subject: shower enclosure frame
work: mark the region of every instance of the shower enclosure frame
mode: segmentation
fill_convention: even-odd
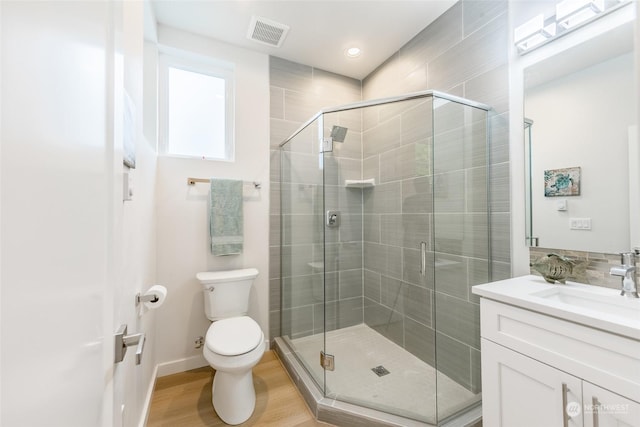
[[[322,109],[305,122],[294,132],[282,142],[278,145],[279,149],[283,147],[303,130],[317,119],[325,114],[363,108],[412,100],[430,97],[436,97],[486,111],[489,112],[492,108],[485,104],[464,98],[438,91],[432,90],[426,90],[402,95],[395,96],[363,101],[352,103],[334,107],[330,107]]]
[[[436,99],[447,101],[467,107],[484,111],[485,132],[484,139],[485,143],[486,193],[486,243],[487,263],[486,267],[487,281],[491,280],[492,275],[491,258],[491,214],[489,198],[490,156],[490,128],[489,114],[492,108],[484,104],[453,95],[437,91],[428,90],[409,94],[359,102],[322,109],[305,122],[292,134],[279,145],[282,157],[286,146],[316,121],[319,130],[315,136],[319,141],[320,150],[317,154],[321,157],[327,151],[332,151],[322,145],[332,142],[325,140],[324,119],[328,114],[388,105],[409,101],[416,101],[431,98],[432,102]],[[325,377],[321,385],[314,377],[296,353],[290,342],[281,337],[276,339],[276,347],[287,368],[295,372],[299,388],[307,388],[307,392],[303,394],[311,406],[316,408],[316,413],[320,412],[319,405],[326,404],[327,398],[331,398],[327,392],[327,382]],[[436,402],[436,423],[427,425],[441,425],[455,418],[475,419],[479,416],[480,402],[478,401],[441,420],[437,418],[438,408]],[[281,252],[280,260],[281,266],[281,271],[284,271],[282,249],[285,242],[283,233],[285,229],[284,218],[285,208],[281,206],[280,219],[281,240],[280,238]],[[325,171],[321,171],[322,181],[316,184],[322,188],[322,213],[326,213],[325,198]],[[322,272],[323,300],[326,283],[325,253],[323,252]],[[391,414],[385,417],[383,412],[378,420],[396,421],[397,415]],[[432,122],[431,134],[432,140],[431,162],[433,163],[435,132]],[[327,348],[326,336],[328,328],[324,327],[322,333],[323,339],[322,346],[323,350]],[[323,251],[326,249],[326,228],[322,225],[323,244]],[[280,275],[282,298],[284,298],[284,274]],[[318,386],[321,396],[309,388],[310,385]],[[282,185],[285,180],[281,178],[281,205],[283,204],[283,195]],[[433,120],[435,107],[431,104],[431,120]],[[284,175],[284,160],[281,162],[281,177]],[[358,407],[346,401],[344,405],[349,406],[353,409]],[[332,408],[336,402],[344,402],[340,399],[335,399],[331,404]],[[435,276],[435,257],[433,257],[433,272]],[[433,292],[434,296],[436,291],[434,278]],[[325,315],[323,311],[323,322],[327,322]],[[433,390],[434,396],[437,392],[437,387]],[[363,412],[372,411],[369,407]],[[435,308],[433,315],[435,324]],[[296,372],[301,368],[304,372]],[[360,156],[364,160],[364,153]],[[424,250],[423,252],[423,266],[424,264]],[[413,418],[407,418],[408,422]],[[306,381],[301,378],[307,377]],[[434,308],[436,304],[432,301]],[[281,318],[283,313],[281,308]],[[436,231],[432,230],[432,234]],[[434,329],[438,328],[434,325]]]

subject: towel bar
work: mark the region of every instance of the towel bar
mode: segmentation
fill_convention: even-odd
[[[190,185],[194,185],[197,183],[209,183],[211,179],[194,178],[190,177],[188,178],[187,179],[187,184]],[[253,182],[248,181],[244,181],[242,182],[246,185],[253,185],[255,189],[261,189],[261,184],[260,182],[252,181]]]

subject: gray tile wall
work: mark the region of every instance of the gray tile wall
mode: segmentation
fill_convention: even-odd
[[[278,58],[270,57],[271,110],[271,184],[270,207],[271,223],[270,243],[270,339],[283,335],[297,337],[323,331],[325,312],[327,316],[327,325],[330,329],[363,323],[362,286],[362,190],[350,190],[339,184],[346,179],[360,179],[362,171],[361,134],[361,116],[359,112],[325,115],[325,124],[330,131],[332,124],[348,127],[347,139],[322,161],[318,153],[319,132],[316,123],[306,128],[286,148],[283,159],[280,158],[279,144],[322,108],[361,101],[361,82],[356,80]],[[341,227],[327,230],[327,244],[323,253],[323,198],[326,198],[327,208],[341,211]],[[326,261],[326,290],[327,308],[323,310],[322,261]],[[283,171],[282,194],[280,188],[280,167]],[[280,285],[281,277],[285,292],[282,300]],[[326,169],[324,188],[321,166]],[[282,237],[284,254],[279,252]],[[282,223],[280,219],[281,201],[283,208]]]
[[[474,391],[480,390],[479,359],[479,302],[468,289],[473,285],[489,280],[487,228],[491,230],[491,276],[494,281],[510,276],[510,218],[508,138],[508,24],[507,1],[464,1],[456,4],[392,56],[363,82],[364,99],[370,99],[428,89],[446,92],[490,105],[493,109],[490,116],[490,177],[479,162],[485,155],[481,148],[474,156],[467,146],[461,152],[450,142],[461,139],[460,129],[453,128],[448,135],[437,135],[434,171],[429,165],[412,164],[410,151],[414,149],[413,161],[421,154],[429,155],[434,146],[429,139],[413,147],[382,133],[394,148],[385,153],[379,153],[381,142],[368,140],[370,115],[364,114],[364,175],[379,171],[380,189],[388,194],[384,210],[365,197],[364,231],[365,247],[365,321],[430,364],[437,353],[432,345],[435,335],[439,368],[447,375]],[[391,233],[390,227],[409,211],[416,214],[406,220],[429,231],[424,223],[435,223],[436,243],[430,255],[435,261],[435,271],[425,279],[417,274],[415,266],[419,261],[419,251],[414,247],[423,236],[416,235],[409,241]],[[401,263],[402,269],[383,274],[375,269],[384,260]],[[434,307],[419,316],[404,304],[411,293],[415,304]],[[486,220],[487,196],[477,184],[489,179],[490,224]],[[435,214],[429,210],[431,180],[435,180]],[[395,119],[386,117],[387,133],[398,132]],[[432,329],[434,320],[438,325],[437,332]]]

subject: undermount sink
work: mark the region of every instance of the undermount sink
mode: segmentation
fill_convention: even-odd
[[[574,287],[564,287],[564,285],[560,285],[552,289],[531,293],[530,295],[547,300],[608,314],[632,319],[640,317],[640,303],[630,299],[623,297],[617,291],[617,295],[603,295],[603,293]]]
[[[473,293],[482,297],[509,304],[621,335],[640,340],[640,299],[630,298],[620,295],[620,290],[571,282],[564,284],[548,284],[541,276],[529,275],[480,285],[476,285],[472,289]]]

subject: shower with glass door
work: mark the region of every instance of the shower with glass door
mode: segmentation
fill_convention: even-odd
[[[281,251],[281,337],[324,397],[437,426],[478,405],[481,401],[479,302],[469,289],[472,285],[491,281],[490,235],[488,106],[439,92],[424,92],[321,110],[281,145]]]

